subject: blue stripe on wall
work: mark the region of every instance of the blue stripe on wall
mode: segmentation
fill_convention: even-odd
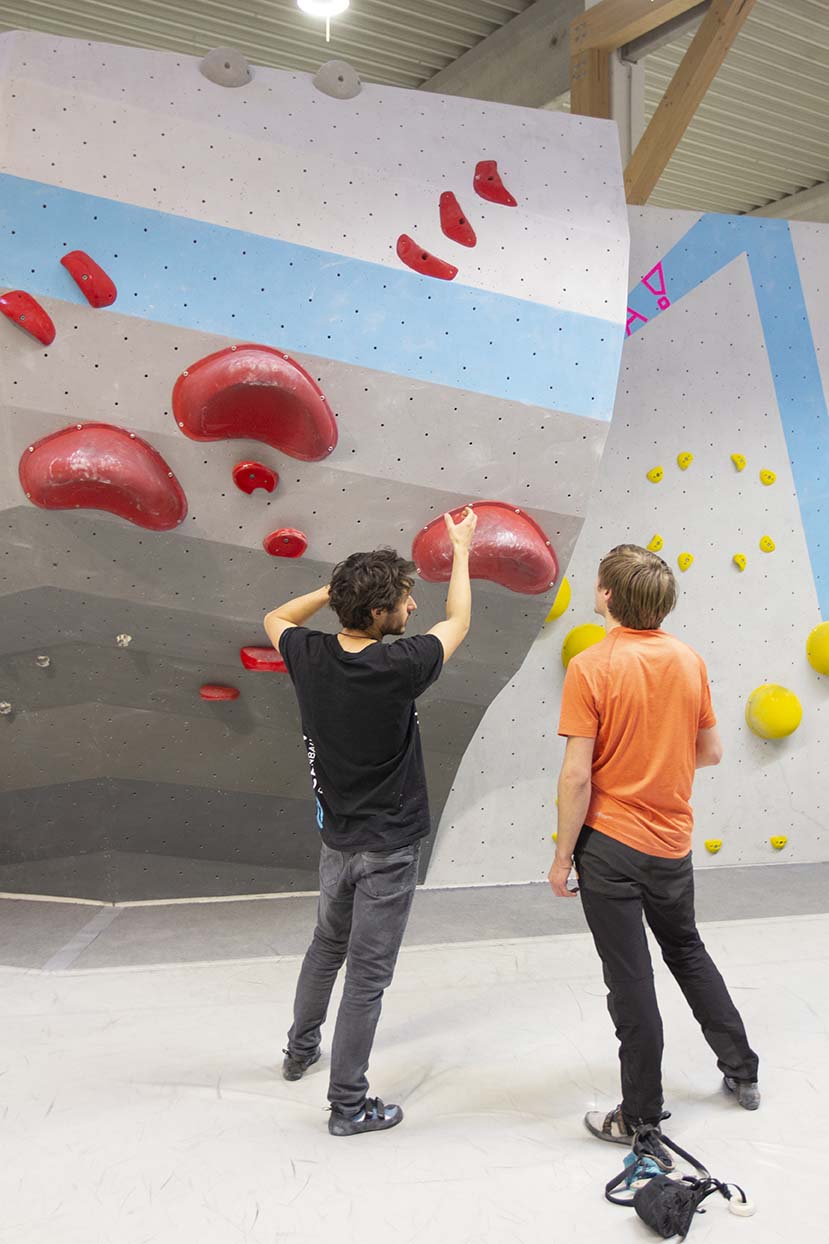
[[[711,215],[703,216],[662,259],[667,295],[675,302],[743,253],[747,255],[795,484],[805,536],[822,615],[829,617],[829,416],[789,225],[785,220]],[[629,295],[629,306],[650,319],[659,314],[653,295],[640,284]],[[631,329],[636,332],[643,326],[637,319]]]
[[[0,282],[43,296],[82,302],[82,296],[58,261],[68,249],[84,249],[109,272],[119,289],[116,311],[150,320],[240,338],[512,400],[605,420],[611,418],[624,332],[623,327],[604,320],[420,276],[405,268],[392,268],[14,177],[0,174]]]

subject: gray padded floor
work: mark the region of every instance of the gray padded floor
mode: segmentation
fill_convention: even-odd
[[[303,954],[313,927],[316,900],[312,897],[279,898],[116,907],[10,899],[0,899],[0,963],[10,967],[55,970],[89,970],[156,964],[192,963]],[[545,882],[526,885],[418,891],[405,941],[409,946],[538,937],[586,932],[579,901],[555,900]],[[829,863],[700,870],[697,874],[697,915],[700,922],[819,914],[829,911]]]

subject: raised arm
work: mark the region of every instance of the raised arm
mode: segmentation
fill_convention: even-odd
[[[264,627],[273,646],[278,650],[280,637],[287,628],[303,624],[322,608],[329,603],[329,584],[324,587],[286,602],[267,614],[264,620]]]
[[[444,650],[444,660],[448,660],[466,637],[470,627],[472,600],[469,573],[469,554],[474,533],[477,523],[477,514],[467,506],[460,522],[456,524],[448,512],[444,517],[453,550],[453,565],[448,590],[446,608],[446,620],[435,625],[429,632],[439,638]]]

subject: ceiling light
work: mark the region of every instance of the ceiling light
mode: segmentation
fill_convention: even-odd
[[[330,41],[330,21],[332,17],[339,16],[349,8],[350,0],[296,0],[298,8],[311,16],[324,18],[326,26],[326,42]]]

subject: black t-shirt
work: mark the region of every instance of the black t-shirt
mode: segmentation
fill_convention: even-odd
[[[344,651],[335,635],[297,626],[284,630],[278,646],[296,690],[317,808],[317,821],[324,843],[336,850],[394,850],[427,835],[431,828],[422,750],[415,701],[439,676],[443,663],[443,647],[438,637],[429,634],[370,644],[357,654]]]

